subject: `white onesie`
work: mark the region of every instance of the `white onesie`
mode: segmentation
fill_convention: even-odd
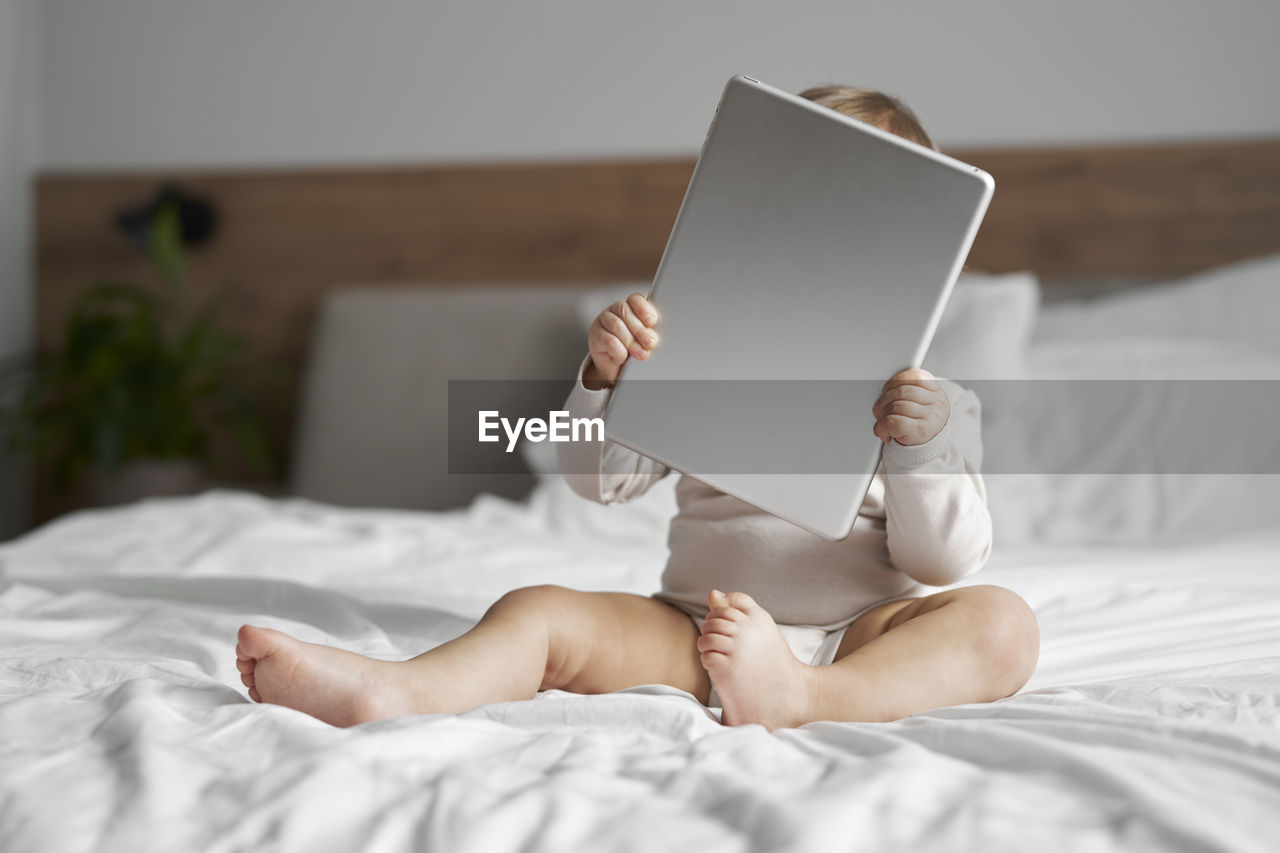
[[[950,400],[951,419],[933,439],[919,446],[884,445],[882,461],[848,537],[834,543],[715,489],[689,475],[681,475],[676,491],[678,512],[671,522],[668,540],[670,554],[656,598],[684,610],[699,624],[707,611],[707,595],[711,589],[747,592],[780,624],[820,629],[826,641],[813,634],[805,643],[819,648],[807,659],[792,639],[798,632],[787,635],[793,649],[805,663],[829,663],[839,639],[829,639],[869,608],[890,600],[922,594],[921,585],[944,586],[973,573],[986,562],[992,543],[991,526],[981,474],[980,404],[976,395],[951,381],[939,379]],[[565,442],[558,445],[562,469],[571,488],[583,497],[605,504],[636,498],[671,471],[662,464],[612,442]],[[565,406],[573,417],[602,417],[612,390],[588,390],[581,381],[585,360]],[[871,430],[870,412],[866,422],[849,428]]]

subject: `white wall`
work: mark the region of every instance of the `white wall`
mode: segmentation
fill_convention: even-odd
[[[859,0],[796,0],[786,3],[655,0],[621,3],[593,0],[375,0],[339,3],[316,0],[46,0],[44,165],[56,168],[496,159],[695,152],[725,78],[742,71],[791,91],[819,82],[851,82],[885,88],[913,104],[942,145],[1099,141],[1280,134],[1280,4],[1272,0],[1058,0],[924,0],[904,4]]]
[[[31,178],[37,157],[40,111],[38,58],[40,43],[38,0],[0,0],[0,359],[28,350],[32,337],[32,309],[30,231],[31,211]],[[0,541],[21,530],[27,514],[27,490],[21,469],[9,453],[0,433]]]

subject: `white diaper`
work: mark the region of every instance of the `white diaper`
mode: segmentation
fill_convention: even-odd
[[[833,663],[837,651],[848,626],[829,631],[819,628],[803,626],[779,625],[778,627],[794,655],[802,662],[811,665],[827,665]]]

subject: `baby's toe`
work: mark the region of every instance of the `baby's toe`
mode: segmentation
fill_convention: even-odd
[[[733,621],[727,618],[715,617],[709,617],[702,623],[701,634],[720,634],[731,637],[736,635],[738,628],[737,624]]]
[[[729,654],[734,648],[734,639],[721,634],[705,634],[699,637],[696,645],[698,652],[705,655],[710,652],[717,652],[723,654]]]
[[[757,603],[747,594],[743,592],[732,592],[727,594],[726,598],[729,606],[748,614],[751,613],[758,608]]]
[[[269,656],[275,652],[282,641],[287,639],[285,635],[271,629],[266,629],[244,624],[239,630],[237,637],[237,657],[258,660]]]

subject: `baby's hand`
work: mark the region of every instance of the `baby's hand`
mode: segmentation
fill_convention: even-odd
[[[918,368],[911,368],[898,373],[884,384],[881,395],[873,407],[873,415],[876,419],[873,433],[884,442],[895,440],[901,445],[908,446],[923,444],[938,434],[948,421],[950,412],[949,398],[930,372]]]
[[[657,310],[643,294],[633,293],[626,300],[617,302],[605,310],[593,321],[588,334],[588,344],[592,363],[584,374],[584,382],[610,385],[615,382],[623,365],[630,356],[645,361],[661,340],[654,329],[660,318]]]

